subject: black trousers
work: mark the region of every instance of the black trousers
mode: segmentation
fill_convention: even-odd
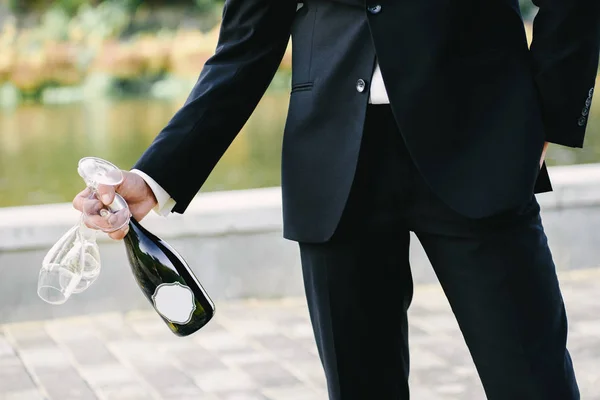
[[[566,348],[567,320],[553,261],[539,215],[540,208],[534,196],[522,208],[484,219],[469,220],[451,210],[432,193],[412,162],[388,106],[369,106],[360,157],[352,190],[341,221],[332,239],[325,243],[299,243],[308,304],[318,347],[325,371],[331,400],[409,400],[409,363],[407,311],[411,303],[413,286],[409,262],[409,231],[414,232],[423,246],[445,292],[472,356],[489,400],[574,400],[580,398],[570,356]]]

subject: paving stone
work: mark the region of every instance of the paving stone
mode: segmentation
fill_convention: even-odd
[[[455,368],[439,367],[432,367],[432,368],[420,370],[411,376],[413,386],[426,386],[446,395],[452,394],[452,389],[460,386],[462,391],[465,391],[474,386],[481,386],[477,374],[459,374],[455,372]],[[438,391],[443,389],[443,392]]]
[[[36,389],[21,391],[9,392],[0,392],[0,399],[3,400],[45,400],[42,394]]]
[[[443,397],[438,393],[426,387],[420,386],[417,387],[411,386],[410,392],[411,394],[411,398],[422,400],[452,400],[448,397]],[[474,399],[469,399],[460,397],[462,398],[457,398],[451,399],[454,400],[476,400]],[[477,399],[477,400],[481,400],[485,398],[485,397]]]
[[[321,362],[317,359],[310,361],[296,362],[288,364],[288,368],[293,371],[296,376],[303,380],[311,383],[318,386],[323,386],[325,382],[325,377]]]
[[[95,334],[99,337],[108,342],[140,338],[127,323],[124,315],[118,314],[103,314],[89,319],[94,327]]]
[[[191,372],[200,372],[208,370],[223,369],[227,367],[220,358],[197,345],[194,349],[180,349],[174,350],[170,353],[175,361],[183,370]]]
[[[14,350],[13,348],[3,335],[0,335],[0,358],[7,356],[15,355],[14,354]]]
[[[3,392],[9,392],[26,391],[35,389],[35,385],[25,367],[19,358],[15,357],[5,357],[2,364],[0,364],[0,399]]]
[[[148,400],[153,398],[153,395],[149,392],[147,388],[140,384],[132,383],[134,384],[123,384],[111,386],[105,386],[98,390],[99,397],[105,400]]]
[[[193,379],[183,372],[167,364],[159,365],[154,365],[150,366],[146,365],[136,365],[137,372],[145,381],[149,385],[157,392],[164,396],[187,395],[201,395],[202,393],[199,387],[194,383]]]
[[[427,333],[438,335],[446,333],[451,333],[456,334],[460,332],[458,325],[453,315],[437,313],[426,317],[424,316],[415,317],[410,319],[410,323],[416,327]]]
[[[574,362],[574,367],[576,371],[577,380],[583,393],[582,398],[586,398],[585,394],[587,393],[592,394],[598,391],[597,388],[600,387],[600,373],[598,373],[599,361],[595,359],[593,360],[585,359],[577,361],[576,359]],[[591,390],[593,388],[596,390]],[[587,389],[591,389],[588,391]]]
[[[467,365],[473,365],[472,358],[464,341],[448,339],[444,338],[445,339],[431,340],[421,342],[414,348],[422,348],[427,349],[428,353],[435,355],[438,358],[442,360],[448,365],[458,366]]]
[[[468,390],[468,386],[462,383],[445,383],[447,384],[442,384],[435,387],[435,392],[444,395],[454,396],[459,397],[464,396],[465,392]]]
[[[417,370],[433,368],[438,367],[447,367],[448,365],[445,360],[435,354],[434,353],[423,348],[411,348],[410,350],[411,370]]]
[[[165,386],[161,387],[160,391],[161,397],[169,399],[199,399],[204,398],[204,393],[196,386],[192,384],[180,384],[176,385],[170,386]]]
[[[600,320],[583,320],[579,321],[575,320],[575,321],[571,322],[570,326],[572,331],[576,333],[581,333],[585,335],[600,335]]]
[[[485,399],[486,395],[484,391],[482,386],[478,383],[476,385],[470,384],[467,388],[459,397],[449,395],[444,397],[450,400],[456,400],[454,399],[465,400],[478,400]],[[586,399],[587,400],[587,396]]]
[[[267,400],[267,398],[262,394],[256,391],[249,391],[239,392],[235,391],[237,392],[221,393],[219,395],[219,400]]]
[[[409,322],[409,337],[411,342],[418,340],[416,341],[426,340],[430,339],[431,335],[420,328],[414,324],[413,324]]]
[[[263,394],[264,393],[268,400],[327,400],[323,396],[316,391],[310,388],[301,386],[294,386],[296,387],[280,388],[271,388],[263,390]]]
[[[154,318],[146,318],[128,319],[128,324],[136,334],[143,337],[147,337],[151,336],[155,339],[160,338],[166,340],[181,340],[180,338],[176,337],[158,316],[151,316]]]
[[[220,357],[223,362],[227,364],[232,364],[237,365],[271,361],[274,357],[268,351],[263,351],[248,347],[248,348],[237,349],[227,352],[223,353]]]
[[[12,355],[8,355],[4,357],[0,358],[0,369],[6,367],[13,367],[16,365],[22,365],[22,361],[18,354],[14,354]]]
[[[97,397],[89,386],[74,368],[65,368],[61,369],[45,369],[36,371],[36,375],[50,397],[51,400],[96,400]]]
[[[259,337],[254,338],[255,341],[259,343],[266,348],[273,351],[277,351],[298,347],[297,343],[292,339],[290,337],[279,334],[271,334],[267,335],[263,335]]]
[[[143,338],[144,342],[145,343],[152,346],[156,351],[170,355],[176,351],[193,351],[196,349],[201,348],[198,343],[194,341],[190,338],[184,338],[178,337],[173,334],[169,331],[168,333],[169,337],[168,338],[153,336],[147,336]]]
[[[413,302],[409,310],[409,313],[415,312],[419,312],[420,315],[428,315],[426,313],[451,312],[451,309],[447,300],[444,294],[440,289],[439,284],[433,284],[429,285],[422,285],[416,288],[414,293]]]
[[[124,384],[136,383],[138,379],[130,369],[116,362],[114,363],[81,367],[79,371],[81,375],[91,386],[96,387],[114,386]]]
[[[249,345],[246,339],[242,336],[228,332],[224,332],[220,333],[213,333],[200,335],[195,338],[196,342],[200,344],[203,348],[210,349],[213,353],[223,354],[229,352],[235,352],[241,349],[246,349]]]
[[[280,302],[265,306],[254,306],[250,303],[243,303],[234,307],[223,307],[221,310],[221,317],[228,321],[228,325],[233,323],[251,321],[255,320],[262,321],[275,321],[283,326],[300,321],[308,321],[308,312],[306,306],[287,305],[283,302]],[[263,304],[264,302],[259,302]]]
[[[247,373],[248,375],[262,387],[292,386],[300,383],[299,380],[280,364],[275,362],[263,362],[259,363],[254,363],[241,365],[240,369]]]
[[[226,392],[257,389],[258,387],[257,383],[250,378],[247,374],[232,370],[215,370],[193,375],[196,383],[204,392]]]
[[[324,376],[322,377],[324,378],[317,380],[312,380],[311,382],[314,390],[321,391],[326,394],[327,390],[327,383]],[[326,398],[326,396],[322,397],[325,398]]]
[[[110,351],[114,354],[118,354],[120,358],[127,360],[131,364],[136,365],[159,366],[171,363],[172,354],[168,353],[164,353],[156,351],[154,344],[139,339],[137,340],[127,340],[115,342],[112,342],[107,345]]]
[[[96,328],[103,327],[109,327],[120,328],[126,325],[126,319],[124,313],[115,312],[113,313],[107,313],[92,315],[88,316],[90,323]]]
[[[265,314],[264,307],[255,307],[251,306],[249,302],[241,302],[236,304],[231,303],[220,308],[217,318],[224,321],[236,321],[254,319],[260,319],[265,318],[264,315]]]
[[[302,346],[310,351],[316,352],[316,343],[314,338],[315,337],[311,335],[310,337],[299,338],[295,338],[295,341]]]
[[[14,339],[18,348],[27,350],[30,349],[43,348],[55,346],[56,343],[45,331],[42,324],[37,324],[39,325],[22,327],[18,326],[11,326],[6,329]]]
[[[118,313],[0,326],[0,400],[142,400],[327,400],[326,384],[305,305],[295,300],[238,302],[229,307],[226,303],[220,307],[221,312],[207,327],[190,338],[181,339],[172,334],[152,310],[124,315]],[[416,287],[414,303],[409,312],[411,357],[411,397],[420,400],[482,400],[485,395],[470,355],[442,291],[437,287]],[[570,321],[569,349],[572,355],[583,399],[600,400],[600,326],[598,319],[600,303],[595,300],[600,290],[600,268],[594,274],[577,278],[568,276],[561,281]],[[42,384],[38,391],[35,387],[36,383]]]
[[[195,334],[196,336],[201,335],[204,333],[217,333],[224,332],[227,330],[219,320],[220,319],[218,316],[214,318],[198,332]]]
[[[298,344],[297,343],[295,347],[291,348],[280,349],[273,351],[273,355],[282,361],[286,361],[291,363],[308,362],[312,362],[319,361],[319,357],[315,352],[308,349]]]
[[[109,351],[101,340],[96,337],[90,336],[83,339],[69,341],[65,345],[74,357],[78,364],[83,365],[91,365],[112,363],[117,361],[113,355]]]
[[[326,386],[323,387],[315,388],[316,396],[317,399],[326,400],[328,397],[328,392]]]
[[[314,342],[314,332],[312,327],[309,321],[304,322],[291,324],[281,328],[281,331],[291,338],[305,338],[309,340],[313,346]]]
[[[262,320],[252,319],[254,320],[232,321],[228,324],[229,329],[233,331],[238,332],[246,336],[253,336],[269,334],[279,331],[278,321],[272,320]]]
[[[71,318],[55,321],[50,321],[45,324],[45,329],[52,338],[56,341],[63,342],[67,342],[71,340],[76,340],[76,341],[95,336],[95,328],[90,319],[86,317],[80,317],[78,318]]]
[[[586,336],[574,338],[568,342],[568,348],[573,358],[578,359],[589,359],[600,360],[600,337],[594,335],[590,336]]]
[[[55,346],[51,347],[36,347],[25,350],[21,350],[19,354],[24,363],[29,367],[34,369],[47,368],[56,368],[65,367],[71,365],[71,360],[68,354],[64,352],[61,348]]]

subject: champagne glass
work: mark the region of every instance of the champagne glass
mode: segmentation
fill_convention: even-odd
[[[100,260],[100,253],[96,240],[96,234],[98,230],[109,233],[120,229],[129,223],[130,213],[126,202],[119,194],[115,193],[115,199],[111,205],[107,206],[98,199],[98,185],[104,185],[115,186],[123,182],[123,174],[119,168],[107,161],[96,157],[85,157],[78,161],[77,171],[88,187],[89,195],[83,205],[82,213],[84,224],[81,229],[81,234],[86,240],[83,251],[83,276],[74,293],[81,293],[94,283],[100,274],[101,265]]]
[[[83,248],[80,235],[79,224],[71,228],[57,241],[44,258],[40,272],[38,282],[38,296],[48,303],[57,305],[65,303],[80,283],[83,273],[82,264],[83,252]]]
[[[96,231],[85,227],[82,217],[79,224],[74,226],[65,233],[49,251],[43,261],[38,281],[38,295],[45,301],[51,304],[64,304],[72,294],[81,293],[94,283],[100,274],[100,254],[96,239]]]
[[[115,200],[111,205],[107,206],[102,203],[98,197],[97,191],[98,185],[105,185],[116,186],[124,180],[121,170],[111,163],[102,159],[94,157],[85,157],[78,162],[78,172],[85,182],[89,191],[89,195],[83,206],[82,218],[84,223],[79,231],[84,239],[82,262],[83,276],[73,293],[80,293],[87,289],[99,277],[101,266],[99,249],[96,240],[96,234],[97,230],[109,233],[117,230],[129,223],[130,213],[126,202],[119,194],[115,194]]]
[[[82,265],[82,276],[80,281],[73,291],[74,294],[81,293],[93,284],[99,276],[101,268],[100,250],[96,240],[96,231],[87,227],[83,221],[83,216],[79,227],[82,243],[82,250],[83,254],[81,259]]]
[[[114,203],[107,207],[98,199],[97,192],[98,185],[117,185],[122,182],[123,178],[121,171],[111,163],[97,158],[87,157],[80,160],[78,167],[79,174],[85,181],[90,194],[84,204],[84,208],[80,222],[65,233],[49,251],[43,261],[38,280],[38,296],[48,303],[57,305],[65,303],[71,295],[85,291],[98,278],[101,266],[99,249],[96,240],[96,229],[106,232],[114,232],[129,223],[130,215],[127,205],[123,198],[117,194]]]
[[[98,196],[97,189],[99,185],[116,186],[120,184],[124,179],[121,170],[113,164],[100,158],[92,157],[85,157],[80,160],[78,166],[78,172],[85,182],[89,191],[89,195],[83,206],[83,214],[85,223],[90,227],[108,233],[116,231],[129,224],[130,216],[130,212],[127,204],[123,197],[116,193],[113,203],[108,206],[102,203]]]

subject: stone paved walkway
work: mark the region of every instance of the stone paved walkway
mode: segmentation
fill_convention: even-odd
[[[302,298],[276,301],[264,301],[218,304],[218,315],[206,329],[188,338],[178,338],[171,334],[153,312],[140,312],[124,315],[116,314],[94,315],[78,318],[0,326],[0,400],[133,400],[137,399],[208,400],[327,400],[324,381],[316,352],[307,313]],[[412,399],[421,400],[481,400],[485,399],[473,366],[444,297],[437,286],[417,287],[411,314]],[[589,270],[560,275],[571,321],[570,345],[584,400],[600,400],[600,270]]]

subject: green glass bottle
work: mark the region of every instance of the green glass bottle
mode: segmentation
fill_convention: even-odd
[[[215,311],[214,304],[184,259],[168,244],[144,228],[135,220],[131,218],[129,223],[130,229],[124,240],[129,262],[134,276],[143,293],[174,334],[180,336],[187,336],[194,333],[206,325],[213,318]]]

